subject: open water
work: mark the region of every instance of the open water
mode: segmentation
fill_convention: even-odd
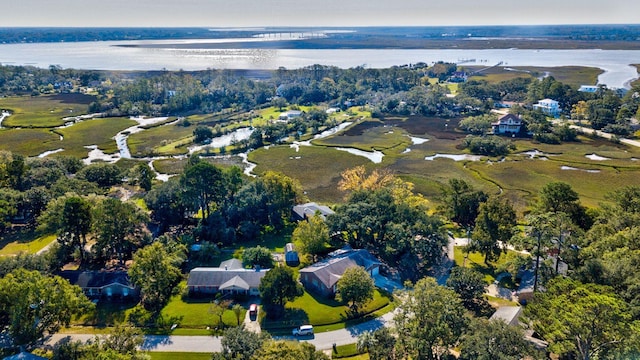
[[[599,82],[613,88],[628,87],[629,82],[638,77],[637,69],[630,64],[640,64],[640,50],[546,50],[512,49],[457,50],[419,49],[263,49],[216,49],[211,40],[188,40],[188,48],[172,46],[175,41],[114,41],[5,44],[0,45],[0,64],[21,65],[30,65],[46,68],[53,64],[66,68],[105,70],[180,70],[231,69],[270,70],[282,67],[292,69],[317,64],[348,68],[360,66],[371,68],[382,68],[423,62],[429,64],[436,61],[457,62],[473,59],[468,65],[492,66],[500,63],[504,66],[539,66],[543,67],[566,66],[587,66],[601,68],[606,72],[599,76]],[[154,47],[136,47],[150,44]]]

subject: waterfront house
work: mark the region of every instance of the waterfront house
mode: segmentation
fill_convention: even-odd
[[[557,117],[560,113],[561,110],[559,106],[559,102],[551,99],[545,99],[538,101],[538,103],[533,105],[533,109],[541,111],[547,115]]]
[[[491,123],[492,129],[494,134],[515,134],[519,133],[522,126],[522,122],[521,118],[515,115],[511,114],[507,114],[500,117],[497,122]]]

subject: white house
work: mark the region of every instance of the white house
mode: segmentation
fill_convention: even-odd
[[[599,86],[595,85],[581,85],[578,91],[582,92],[593,93],[597,92],[599,88]]]
[[[561,110],[559,106],[559,102],[551,99],[544,99],[539,101],[538,102],[538,103],[533,105],[533,109],[539,110],[546,114],[554,117],[559,115]]]

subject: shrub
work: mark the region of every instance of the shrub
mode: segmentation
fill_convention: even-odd
[[[515,145],[509,140],[494,136],[481,137],[475,136],[470,136],[465,138],[462,144],[464,148],[467,148],[474,154],[490,156],[502,156],[508,154],[510,151],[515,149]]]

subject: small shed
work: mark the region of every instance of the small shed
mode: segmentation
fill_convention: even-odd
[[[299,256],[297,252],[293,243],[287,243],[285,246],[285,261],[288,266],[290,266],[294,267],[299,265],[300,263]]]

